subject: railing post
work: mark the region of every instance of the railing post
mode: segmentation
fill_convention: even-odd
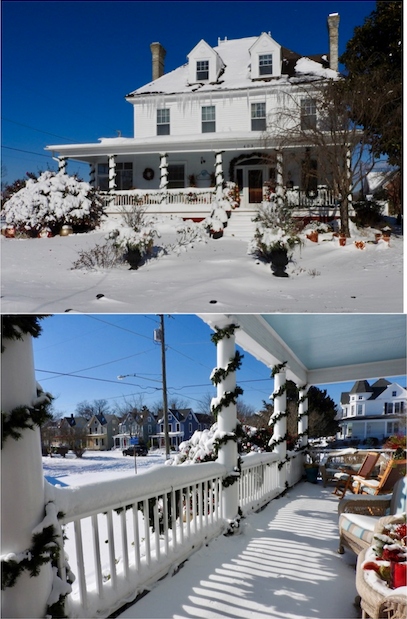
[[[1,521],[2,559],[9,555],[20,555],[31,548],[33,531],[45,517],[44,494],[44,485],[40,433],[38,426],[33,429],[21,429],[21,438],[17,441],[10,436],[5,439],[2,451],[1,465],[1,487],[2,517]],[[6,415],[16,408],[22,406],[32,406],[37,396],[31,335],[24,335],[23,340],[4,339],[3,345],[1,374],[2,382],[1,406]],[[2,617],[13,618],[17,617],[37,619],[45,616],[52,583],[52,572],[50,564],[43,565],[38,576],[30,577],[29,571],[23,571],[18,577],[15,585],[1,592]]]
[[[238,496],[239,484],[235,482],[223,488],[222,497],[223,517],[230,523],[234,522],[238,515]],[[236,431],[237,421],[236,404],[231,403],[227,406],[224,406],[218,416],[218,427],[221,437],[227,435],[234,435]],[[217,343],[217,368],[227,368],[228,364],[235,356],[235,335],[230,333],[229,337],[225,337]],[[233,473],[237,464],[238,456],[236,440],[229,440],[220,446],[218,454],[218,459],[220,463],[224,465],[229,473]],[[233,392],[236,387],[235,371],[228,374],[217,386],[217,397],[218,401],[224,397],[227,392]]]
[[[285,388],[286,382],[286,372],[285,368],[280,368],[274,375],[274,390],[273,394],[274,402],[274,409],[269,422],[273,426],[273,435],[271,441],[276,443],[274,447],[273,451],[278,454],[281,463],[286,459],[287,451],[287,444],[286,440],[287,426],[286,405],[287,401]],[[284,488],[286,480],[286,467],[283,465],[279,472],[279,486]]]

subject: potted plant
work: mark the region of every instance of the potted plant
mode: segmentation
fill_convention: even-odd
[[[315,452],[309,451],[306,454],[306,462],[304,463],[304,467],[307,481],[316,485],[319,471],[318,455]]]

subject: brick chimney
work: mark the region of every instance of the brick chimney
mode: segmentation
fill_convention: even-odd
[[[334,13],[329,15],[327,19],[327,25],[329,32],[329,47],[330,69],[338,72],[338,33],[340,17],[338,13]]]
[[[157,42],[155,42],[150,45],[150,47],[152,54],[152,79],[155,80],[164,75],[164,62],[166,51],[162,45]]]

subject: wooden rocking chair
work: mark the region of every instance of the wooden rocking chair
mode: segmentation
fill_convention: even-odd
[[[357,475],[353,477],[353,491],[357,494],[381,495],[382,494],[391,493],[397,481],[406,475],[406,459],[392,459],[389,462],[383,474],[379,475],[378,479],[371,479],[367,480]]]
[[[356,471],[352,469],[342,468],[340,473],[336,473],[335,475],[338,479],[335,489],[333,493],[339,496],[340,499],[343,498],[348,489],[353,490],[352,485],[356,475],[358,479],[365,480],[369,478],[381,454],[377,452],[369,452],[364,459],[360,466],[359,470]]]

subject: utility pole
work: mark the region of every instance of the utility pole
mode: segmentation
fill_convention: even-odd
[[[164,316],[160,314],[161,332],[161,338],[162,366],[162,376],[163,398],[163,409],[164,429],[165,445],[166,459],[170,458],[169,457],[170,449],[169,441],[168,424],[168,411],[167,396],[166,373],[165,344],[164,321]]]

